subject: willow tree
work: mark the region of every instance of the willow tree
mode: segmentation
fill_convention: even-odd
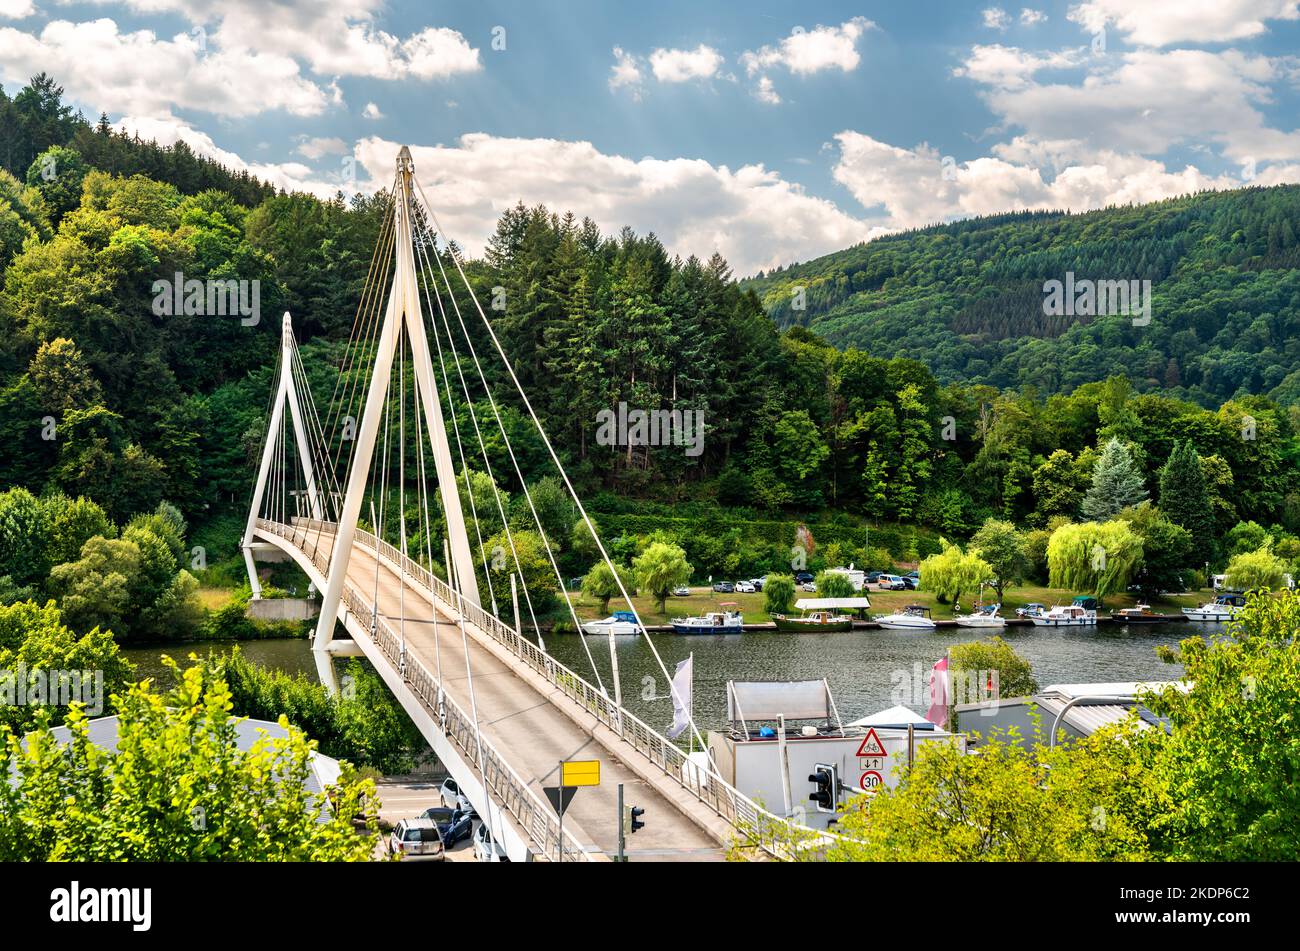
[[[919,587],[955,603],[965,591],[977,590],[981,584],[991,582],[995,575],[993,568],[974,551],[964,552],[960,547],[941,540],[943,547],[942,551],[923,560],[919,565],[920,583]]]
[[[1226,584],[1231,588],[1246,591],[1262,590],[1267,591],[1282,588],[1285,583],[1285,563],[1273,553],[1270,540],[1254,551],[1239,553],[1232,558],[1226,570]]]
[[[1125,519],[1104,522],[1073,523],[1062,526],[1053,533],[1048,543],[1049,586],[1083,592],[1091,592],[1101,599],[1112,593],[1125,590],[1143,561],[1143,541]]]

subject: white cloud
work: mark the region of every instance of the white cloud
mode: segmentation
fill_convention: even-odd
[[[766,76],[761,76],[755,91],[755,94],[759,100],[765,103],[774,105],[779,104],[782,100],[779,94],[775,91],[774,86],[770,78]]]
[[[1075,67],[1084,62],[1086,55],[1083,50],[1070,50],[1039,54],[997,44],[975,46],[963,64],[953,70],[954,75],[968,78],[983,84],[1006,88],[1023,86],[1039,71],[1046,69],[1059,69]]]
[[[300,116],[318,115],[337,97],[337,89],[322,87],[301,75],[296,61],[273,52],[259,53],[204,50],[201,36],[181,33],[167,41],[149,30],[121,33],[113,20],[106,18],[88,22],[50,21],[37,35],[12,28],[0,28],[0,78],[9,83],[23,83],[42,70],[58,77],[70,96],[99,110],[137,114],[170,114],[174,108],[190,108],[238,118],[278,108]]]
[[[384,115],[377,104],[373,102],[368,102],[364,108],[362,114],[363,118],[370,120],[384,119]]]
[[[237,51],[277,55],[305,62],[315,74],[333,76],[362,76],[380,79],[441,79],[482,69],[478,50],[471,47],[462,34],[446,27],[429,27],[402,38],[377,28],[375,20],[384,7],[382,0],[261,0],[91,0],[102,5],[123,5],[144,14],[174,13],[201,27],[215,22],[211,37],[215,45],[231,54]]]
[[[295,151],[310,160],[317,160],[326,155],[345,155],[350,153],[350,149],[345,141],[337,137],[306,137],[296,146]]]
[[[17,20],[26,18],[34,13],[36,8],[32,0],[0,0],[0,18]]]
[[[764,46],[756,51],[747,51],[741,55],[740,60],[750,76],[780,66],[797,75],[809,75],[823,70],[837,68],[845,72],[854,70],[860,62],[856,41],[866,32],[876,26],[873,22],[862,17],[856,17],[837,26],[818,25],[808,32],[798,28],[774,46]]]
[[[1000,155],[985,156],[959,164],[924,144],[910,150],[898,148],[858,132],[848,131],[836,135],[841,154],[832,174],[866,207],[882,209],[872,222],[891,228],[913,228],[964,217],[1027,209],[1064,209],[1080,211],[1116,204],[1149,202],[1198,190],[1241,187],[1241,178],[1229,175],[1209,176],[1191,166],[1171,171],[1161,162],[1139,156],[1106,151],[1089,152],[1079,143],[1059,142],[1045,149],[1021,140]],[[1059,168],[1047,178],[1039,167],[1015,159],[1045,159],[1048,152],[1073,146],[1081,160]]]
[[[701,43],[694,50],[668,49],[661,48],[653,51],[648,59],[655,78],[661,82],[683,82],[695,79],[707,79],[716,75],[724,60],[718,51]]]
[[[628,53],[620,47],[613,47],[615,62],[611,69],[609,84],[610,90],[625,86],[637,89],[642,81],[642,73],[635,56]]]
[[[1020,20],[1023,25],[1034,25],[1038,23],[1046,21],[1048,18],[1044,12],[1029,8],[1022,8],[1020,15]]]
[[[412,147],[417,173],[447,233],[473,253],[479,253],[501,213],[519,200],[590,216],[611,233],[626,224],[642,232],[654,231],[673,252],[705,257],[719,250],[741,274],[795,259],[805,259],[853,244],[871,235],[869,227],[825,200],[808,195],[799,186],[756,164],[734,170],[699,159],[633,159],[601,152],[587,142],[497,137],[477,132],[461,137],[453,147]],[[357,144],[357,159],[377,183],[387,183],[399,144],[371,137]]]
[[[165,146],[182,140],[197,154],[217,161],[237,171],[245,171],[257,178],[289,191],[306,191],[327,199],[340,190],[348,194],[358,189],[341,174],[334,178],[321,178],[303,163],[249,163],[236,154],[219,147],[208,134],[171,115],[141,117],[124,116],[114,127],[123,128],[145,140],[154,140]]]
[[[996,7],[991,7],[983,10],[982,15],[983,23],[985,27],[1002,31],[1007,29],[1010,24],[1010,18],[1008,13],[1004,9]]]
[[[1136,44],[1159,47],[1182,41],[1201,43],[1230,42],[1260,35],[1267,30],[1266,20],[1300,20],[1300,0],[1184,0],[1170,3],[1165,0],[1088,0],[1070,10],[1069,19],[1094,32],[1110,23],[1130,41]]]

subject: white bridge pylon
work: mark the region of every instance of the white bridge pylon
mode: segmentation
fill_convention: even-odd
[[[252,548],[256,523],[268,485],[269,476],[277,454],[282,448],[280,442],[284,410],[288,407],[292,424],[298,457],[302,465],[311,516],[315,519],[322,519],[322,507],[311,459],[299,394],[292,371],[294,344],[291,316],[287,311],[283,315],[282,326],[280,372],[272,414],[269,422],[251,507],[241,547],[249,576],[253,599],[260,599],[262,592],[253,557]]]
[[[356,432],[354,452],[350,466],[313,645],[319,671],[326,685],[334,684],[330,647],[354,545],[354,541],[388,392],[395,358],[403,327],[410,346],[418,403],[422,407],[447,527],[451,566],[460,596],[476,606],[480,605],[479,589],[439,396],[421,306],[413,239],[413,162],[408,149],[403,147],[398,156],[393,208],[395,267],[363,411]]]

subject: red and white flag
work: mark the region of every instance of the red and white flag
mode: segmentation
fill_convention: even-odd
[[[930,707],[926,714],[926,719],[933,723],[941,729],[946,728],[950,698],[950,687],[948,673],[949,665],[948,658],[946,655],[933,665],[929,681]]]

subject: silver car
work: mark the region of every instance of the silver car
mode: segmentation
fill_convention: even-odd
[[[437,823],[430,819],[401,819],[394,828],[390,836],[390,852],[405,858],[445,859],[445,847]]]

